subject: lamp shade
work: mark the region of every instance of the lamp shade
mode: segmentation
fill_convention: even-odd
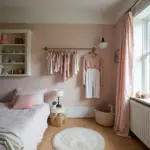
[[[103,49],[107,48],[108,44],[107,41],[106,43],[103,37],[100,44],[99,43],[99,48],[102,49]]]
[[[64,95],[64,91],[62,90],[56,90],[56,96],[59,97]]]

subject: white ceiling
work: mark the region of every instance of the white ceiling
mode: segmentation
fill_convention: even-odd
[[[18,22],[23,23],[21,22],[30,23],[81,23],[100,24],[110,24],[115,23],[116,19],[122,14],[129,8],[131,7],[136,0],[0,0],[0,22]]]

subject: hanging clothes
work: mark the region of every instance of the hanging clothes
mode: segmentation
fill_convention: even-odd
[[[99,55],[95,54],[91,53],[93,54],[89,54],[85,56],[84,55],[83,64],[83,84],[86,85],[86,98],[100,98],[100,88],[102,76],[102,60]]]
[[[68,58],[67,61],[67,77],[70,77],[70,53],[68,51],[67,58]]]
[[[86,98],[100,98],[100,72],[96,69],[92,68],[88,68],[86,74]]]
[[[74,54],[73,52],[72,61],[72,76],[77,75],[77,74],[79,71],[79,61],[78,56],[76,51]]]
[[[73,54],[69,52],[63,51],[65,52],[56,51],[58,52],[54,51],[51,51],[53,52],[49,52],[47,53],[47,57],[48,73],[51,74],[58,73],[63,76],[62,77],[63,81],[65,81],[72,75],[77,75],[77,74],[79,70],[79,66],[77,52]]]
[[[47,58],[47,64],[48,74],[50,74],[50,70],[51,60],[51,56],[49,52],[47,54],[46,60]]]
[[[60,74],[63,75],[63,68],[64,64],[63,66],[64,62],[64,53],[62,51],[60,54]]]
[[[63,69],[63,78],[65,82],[67,79],[67,64],[68,58],[67,57],[67,53],[65,53],[64,56]]]
[[[60,65],[61,61],[60,63],[60,57],[61,57],[59,53],[57,51],[55,61],[55,69],[54,70],[57,74],[59,72],[61,64]]]
[[[48,72],[49,74],[53,74],[53,56],[52,52],[48,52],[47,57],[47,62]]]

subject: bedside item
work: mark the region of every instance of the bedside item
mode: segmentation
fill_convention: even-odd
[[[59,113],[60,114],[52,114],[50,119],[51,125],[57,127],[61,127],[64,123],[65,125],[66,117],[64,114]]]
[[[58,102],[56,106],[56,107],[60,107],[61,108],[60,102],[60,98],[59,97],[63,96],[63,92],[64,93],[62,89],[58,90],[56,90],[56,95],[58,98]]]
[[[55,101],[52,102],[52,107],[55,108],[56,108],[57,102]]]
[[[65,107],[63,106],[61,107],[54,107],[56,108],[52,107],[51,106],[50,112],[51,110],[51,114],[57,114],[62,113],[60,114],[65,114]]]
[[[0,44],[8,44],[8,42],[7,35],[3,33],[2,32],[0,40]]]

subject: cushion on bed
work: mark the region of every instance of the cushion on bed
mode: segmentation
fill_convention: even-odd
[[[19,89],[15,89],[11,91],[10,91],[5,94],[1,94],[0,98],[0,102],[5,103],[12,103],[16,97],[18,92],[19,92]]]
[[[36,93],[34,94],[35,98],[33,105],[40,105],[44,103],[44,91],[40,91],[42,92]]]
[[[33,104],[31,105],[40,105],[44,103],[44,94],[46,93],[47,89],[32,89],[34,90],[30,89],[26,89],[28,90],[22,90],[17,94],[20,95],[24,95],[24,96],[28,95],[32,95],[34,100],[33,99]]]
[[[28,109],[32,108],[33,102],[34,104],[35,97],[32,95],[18,95],[15,101],[15,103],[13,107],[13,109]]]

